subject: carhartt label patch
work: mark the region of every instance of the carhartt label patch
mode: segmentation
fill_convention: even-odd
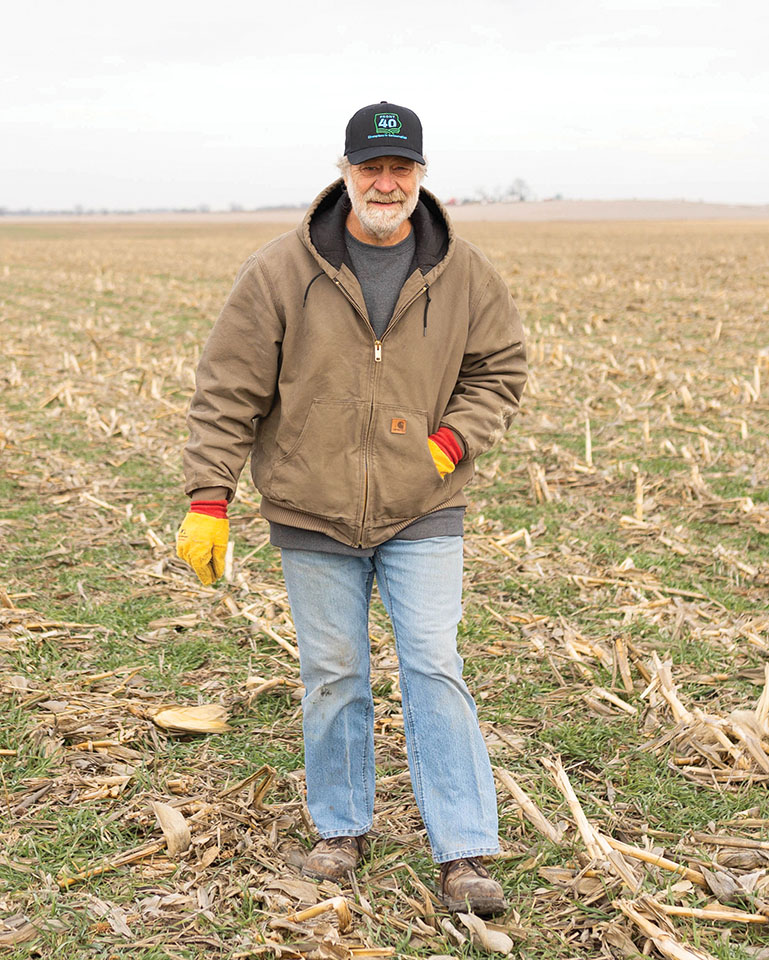
[[[405,419],[393,418],[391,422],[391,433],[396,434],[406,434],[407,421]]]

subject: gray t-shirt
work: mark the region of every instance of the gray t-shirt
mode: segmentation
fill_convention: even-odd
[[[345,233],[345,243],[353,265],[355,274],[361,286],[369,318],[377,340],[381,338],[391,318],[403,285],[409,274],[415,251],[415,239],[413,229],[401,243],[390,246],[376,246],[359,241],[346,228]]]

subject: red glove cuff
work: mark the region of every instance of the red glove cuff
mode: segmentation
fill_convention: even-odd
[[[190,505],[190,512],[205,514],[211,516],[217,519],[227,519],[227,508],[228,502],[225,498],[221,500],[202,500],[192,501]]]
[[[463,458],[463,450],[450,428],[444,426],[429,437],[446,455],[455,465]]]

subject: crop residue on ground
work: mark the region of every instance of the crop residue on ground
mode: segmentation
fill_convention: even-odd
[[[234,550],[225,583],[204,589],[175,557],[174,534],[185,511],[180,465],[185,412],[201,347],[242,259],[284,227],[231,224],[25,224],[0,226],[3,362],[0,368],[0,565],[0,688],[4,721],[0,729],[0,943],[12,955],[179,957],[461,956],[512,952],[529,960],[646,955],[681,958],[769,956],[769,815],[765,801],[769,770],[769,307],[767,223],[461,224],[461,231],[490,257],[509,285],[526,323],[532,375],[520,414],[505,442],[480,460],[466,525],[466,593],[460,646],[497,776],[503,854],[495,864],[512,906],[495,924],[445,914],[435,896],[434,872],[408,782],[397,666],[386,617],[377,602],[371,624],[378,788],[372,851],[354,886],[315,885],[299,875],[313,832],[303,803],[299,663],[280,567],[250,481],[243,481],[231,513]]]

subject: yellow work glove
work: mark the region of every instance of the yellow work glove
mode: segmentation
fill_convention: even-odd
[[[455,464],[451,459],[441,448],[436,442],[428,438],[428,446],[437,470],[442,478],[455,470]]]
[[[188,512],[177,534],[177,555],[192,567],[203,585],[211,585],[223,574],[225,566],[225,557],[229,534],[229,523],[227,519],[216,518],[202,513]]]

